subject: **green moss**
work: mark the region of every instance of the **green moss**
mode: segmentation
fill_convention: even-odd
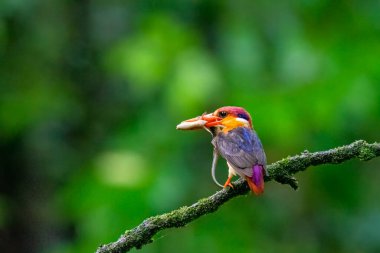
[[[358,158],[363,161],[367,161],[372,159],[377,156],[376,155],[374,151],[371,147],[367,145],[368,146],[364,146],[360,149],[359,153]]]

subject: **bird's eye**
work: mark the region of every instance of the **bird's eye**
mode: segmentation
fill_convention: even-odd
[[[227,112],[226,111],[222,111],[218,113],[218,116],[222,118],[225,118],[227,116]]]

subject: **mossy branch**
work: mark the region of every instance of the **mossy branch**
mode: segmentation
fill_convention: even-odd
[[[148,218],[135,228],[128,230],[115,242],[100,246],[97,250],[97,253],[119,253],[126,252],[134,247],[138,249],[144,245],[152,242],[152,237],[158,232],[167,228],[182,227],[201,216],[210,213],[214,212],[223,204],[232,198],[237,196],[246,194],[249,190],[247,185],[244,180],[239,179],[234,184],[234,189],[223,189],[206,198],[202,199],[190,206],[186,206],[164,214]],[[297,188],[297,180],[292,176],[296,173],[304,170],[310,166],[315,166],[323,164],[338,164],[354,158],[364,161],[372,159],[380,155],[380,143],[369,144],[363,140],[359,140],[348,145],[324,151],[310,153],[312,152],[305,151],[299,155],[294,156],[283,159],[268,166],[269,176],[264,180],[269,181],[274,180],[283,184],[288,184],[295,189]]]

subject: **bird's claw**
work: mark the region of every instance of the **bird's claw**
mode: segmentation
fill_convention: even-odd
[[[228,183],[230,184],[225,184],[224,187],[225,188],[229,187],[233,189],[234,189],[234,187],[232,183]]]
[[[234,189],[234,187],[232,183],[231,182],[232,177],[228,177],[228,178],[223,187],[225,188],[229,187],[233,189]]]

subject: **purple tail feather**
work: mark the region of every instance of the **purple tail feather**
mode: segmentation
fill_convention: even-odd
[[[257,195],[259,195],[263,193],[264,191],[264,175],[265,171],[263,166],[261,165],[254,165],[252,169],[253,171],[252,177],[246,177],[246,179],[251,190]]]

